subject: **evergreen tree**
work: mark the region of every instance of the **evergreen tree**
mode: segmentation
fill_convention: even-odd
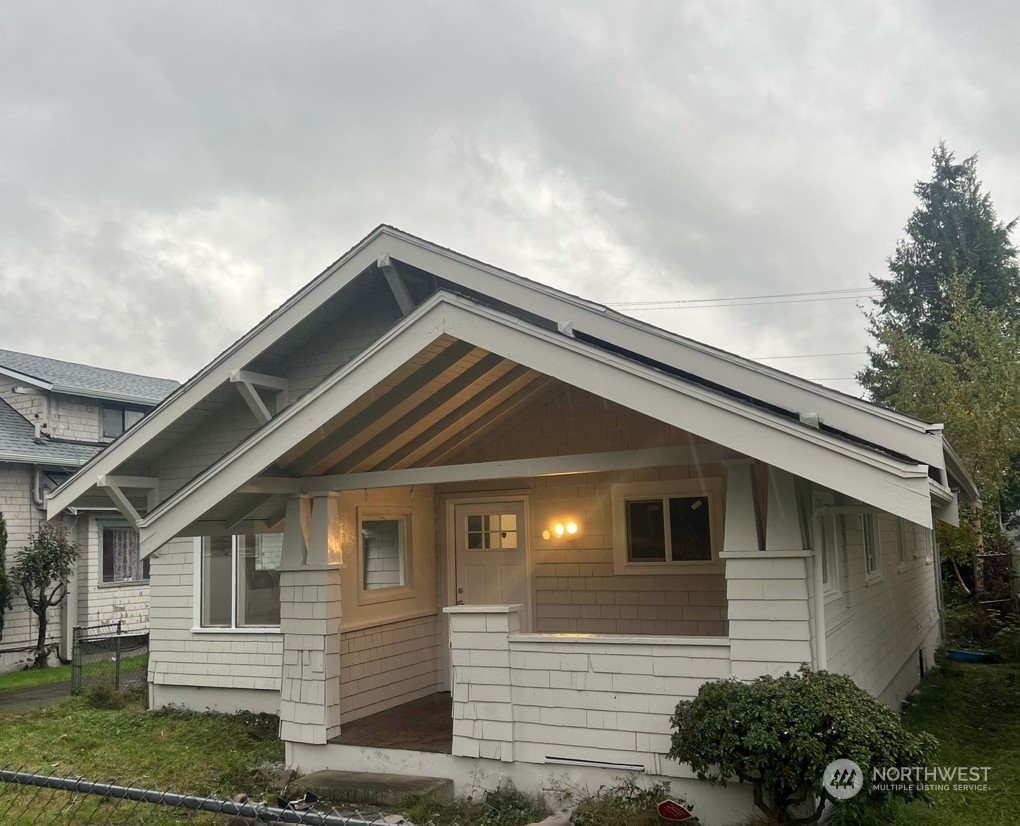
[[[950,283],[957,274],[966,278],[968,297],[976,299],[980,305],[1000,311],[1010,320],[1020,320],[1020,268],[1017,249],[1010,238],[1017,220],[1006,223],[999,220],[990,197],[977,177],[977,155],[957,163],[954,155],[941,141],[933,150],[933,175],[930,181],[918,181],[914,190],[920,202],[906,225],[907,238],[900,240],[888,262],[890,276],[871,279],[880,292],[870,330],[881,346],[869,350],[870,364],[857,378],[876,402],[891,404],[900,393],[897,386],[903,368],[877,335],[879,322],[887,332],[895,331],[920,347],[934,351],[940,347],[941,331],[951,318]]]

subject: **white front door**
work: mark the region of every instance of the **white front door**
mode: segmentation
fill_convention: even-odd
[[[530,617],[527,572],[527,536],[524,501],[456,504],[454,508],[456,573],[456,603],[461,604],[491,604],[495,605],[520,604],[524,607],[520,615],[522,632],[530,630]]]

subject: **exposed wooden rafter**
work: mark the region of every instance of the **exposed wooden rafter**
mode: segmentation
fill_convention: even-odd
[[[474,349],[472,344],[456,341],[393,388],[382,395],[331,433],[312,446],[302,455],[287,464],[287,471],[303,476],[317,468],[328,468],[337,452],[349,446],[363,431],[449,369]]]
[[[141,516],[125,492],[126,489],[141,489],[147,491],[147,509],[151,510],[155,505],[158,494],[158,478],[150,477],[99,475],[97,479],[96,486],[105,491],[118,510],[132,526],[137,528]]]

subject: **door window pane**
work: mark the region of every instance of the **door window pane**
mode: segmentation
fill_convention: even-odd
[[[671,557],[672,561],[711,560],[711,541],[708,497],[669,498],[670,533],[671,537]]]
[[[473,550],[497,549],[502,550],[515,550],[519,547],[517,525],[517,514],[491,514],[469,515],[466,520],[467,532],[467,548]]]

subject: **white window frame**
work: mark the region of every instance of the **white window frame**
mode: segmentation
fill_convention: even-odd
[[[907,545],[908,533],[908,528],[912,529],[913,525],[903,518],[897,517],[897,570],[901,573],[906,570],[908,561]]]
[[[645,575],[664,574],[673,575],[718,573],[722,568],[722,562],[718,558],[721,544],[723,515],[722,504],[723,481],[720,477],[702,478],[632,483],[615,483],[611,485],[611,494],[613,517],[613,538],[614,572],[618,575]],[[709,501],[711,558],[707,560],[657,561],[633,561],[629,559],[626,505],[628,501],[655,498],[683,498],[696,496],[707,497]],[[668,546],[668,507],[665,514]]]
[[[815,524],[821,528],[821,535],[812,536],[815,546],[821,548],[821,555],[824,561],[823,572],[823,595],[826,601],[838,598],[842,595],[842,574],[840,564],[840,534],[837,514],[828,513],[815,520]],[[834,496],[830,493],[815,493],[812,498],[814,508],[834,505]]]
[[[413,579],[413,537],[412,508],[408,506],[363,506],[357,508],[357,571],[356,569],[358,605],[368,605],[412,598],[416,596]],[[403,520],[403,533],[402,564],[403,582],[399,585],[375,589],[364,589],[366,556],[365,555],[362,526],[364,522],[376,520]]]
[[[105,577],[105,538],[104,534],[107,529],[132,530],[131,526],[125,521],[98,521],[97,526],[99,534],[98,584],[99,588],[114,588],[149,585],[151,575],[151,558],[139,559],[139,564],[142,570],[143,578],[130,580],[124,579],[120,580],[114,579],[107,581]]]
[[[194,537],[193,550],[193,620],[191,632],[195,633],[216,634],[273,634],[280,633],[280,624],[263,626],[253,625],[237,626],[238,540],[243,539],[245,535],[232,535],[231,540],[231,579],[230,583],[231,603],[231,624],[227,626],[206,626],[202,624],[203,590],[203,559],[205,542],[212,537]]]
[[[861,513],[862,541],[862,547],[864,558],[865,580],[867,584],[882,578],[882,553],[881,536],[879,522],[879,516],[877,512]],[[869,536],[873,546],[874,553],[870,555],[868,546]],[[870,565],[872,555],[874,559],[874,566]]]

